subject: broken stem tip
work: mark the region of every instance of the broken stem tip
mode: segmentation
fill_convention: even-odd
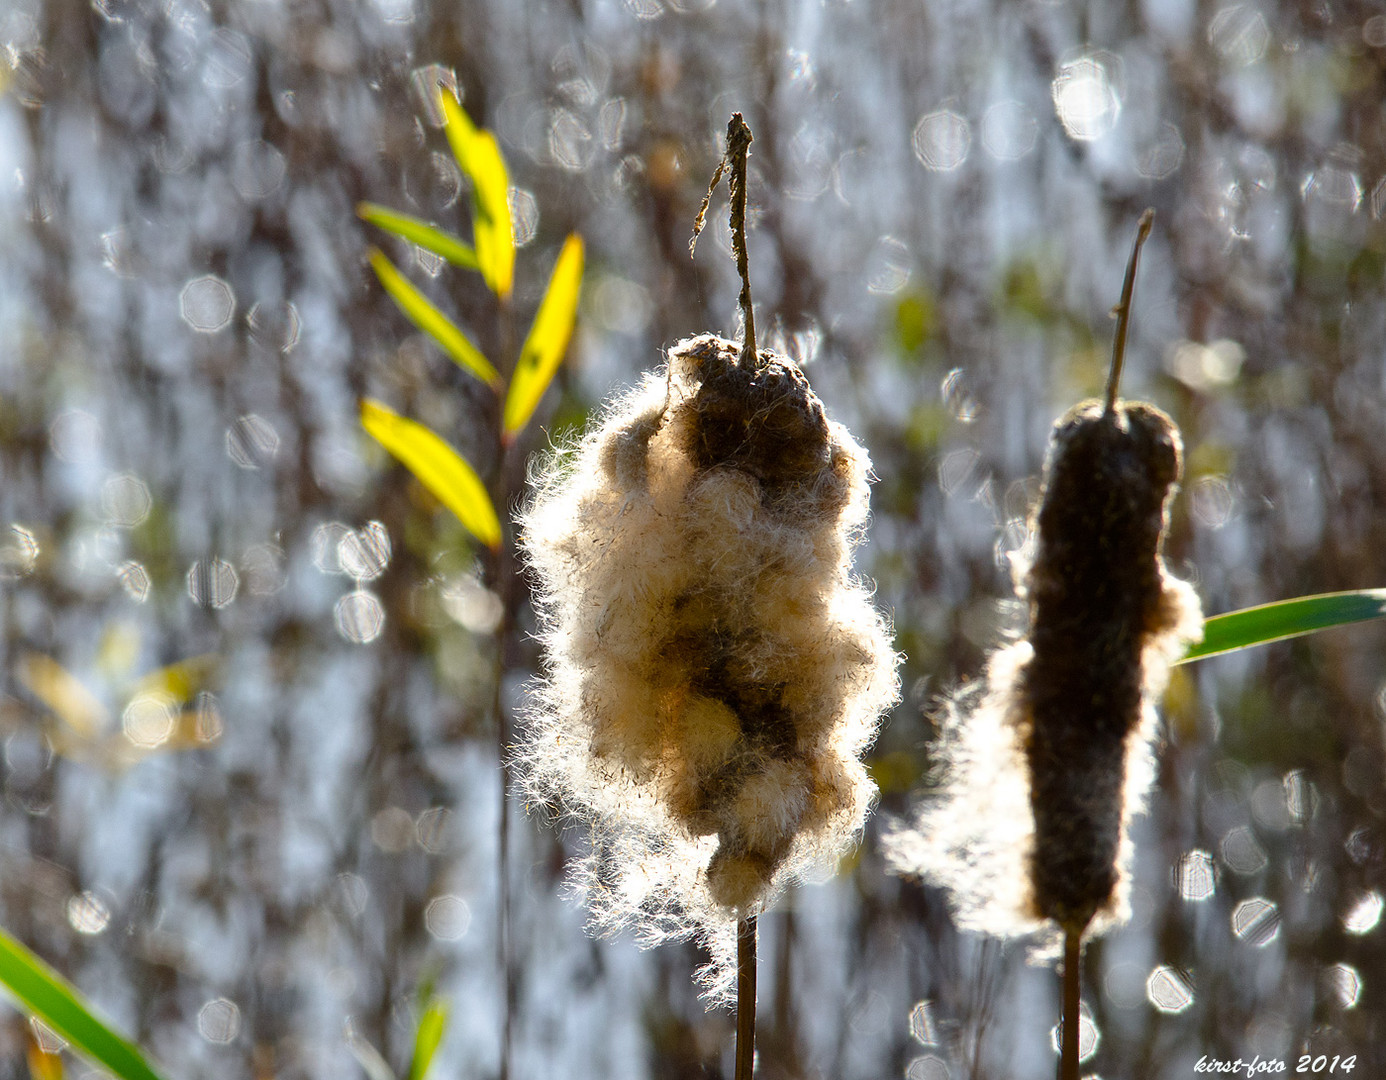
[[[1118,320],[1115,335],[1105,399],[1105,412],[1108,416],[1115,411],[1124,359],[1136,270],[1140,251],[1151,231],[1156,211],[1148,207],[1139,218],[1137,233],[1128,262],[1120,301],[1112,312]]]

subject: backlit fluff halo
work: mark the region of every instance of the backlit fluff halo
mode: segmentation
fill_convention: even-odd
[[[860,759],[898,691],[889,627],[851,572],[851,552],[861,538],[867,511],[868,456],[843,427],[829,420],[798,366],[781,356],[762,351],[755,373],[737,366],[738,345],[706,334],[672,348],[667,367],[615,402],[577,445],[542,460],[531,478],[535,495],[521,515],[521,544],[535,580],[546,669],[528,707],[519,760],[527,794],[588,827],[591,848],[572,872],[600,932],[634,926],[643,945],[695,936],[713,955],[700,976],[711,1000],[723,1004],[731,991],[737,920],[761,911],[787,883],[811,867],[838,859],[857,837],[876,792]]]

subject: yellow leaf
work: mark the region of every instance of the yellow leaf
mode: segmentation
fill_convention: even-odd
[[[458,365],[499,391],[501,383],[499,373],[462,331],[444,315],[396,269],[387,257],[377,249],[372,248],[369,253],[369,261],[383,287],[409,319],[438,343]]]
[[[151,693],[164,693],[179,703],[187,702],[209,681],[219,661],[219,655],[212,653],[198,655],[157,670],[145,676],[137,683],[132,696]]]
[[[458,164],[471,180],[473,192],[473,239],[480,270],[488,286],[498,297],[507,298],[512,291],[515,254],[512,223],[509,205],[509,183],[507,170],[496,139],[490,131],[477,128],[449,91],[440,87],[439,94],[445,119],[445,132]]]
[[[571,234],[566,240],[557,260],[546,291],[521,352],[507,393],[503,417],[503,437],[508,441],[523,428],[530,418],[557,370],[569,342],[575,322],[579,292],[584,266],[584,245],[579,235]]]
[[[109,725],[109,711],[79,680],[60,664],[45,655],[30,653],[22,656],[18,662],[17,675],[21,683],[73,731],[84,738],[94,738]]]
[[[452,235],[416,217],[398,212],[374,203],[363,202],[357,205],[357,213],[360,218],[436,254],[457,266],[474,270],[480,267],[474,250]]]
[[[501,543],[501,528],[496,512],[484,485],[472,467],[440,437],[425,426],[402,417],[378,402],[366,398],[361,404],[361,420],[368,433],[403,464],[441,502],[456,515],[469,532],[493,550],[498,550]]]

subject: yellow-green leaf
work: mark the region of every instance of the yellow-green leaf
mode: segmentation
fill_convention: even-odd
[[[435,999],[429,1005],[420,1019],[416,1030],[414,1050],[407,1080],[425,1080],[437,1050],[445,1032],[448,1016],[448,1009],[445,1002]]]
[[[499,549],[501,542],[501,527],[494,507],[484,485],[473,468],[442,438],[425,426],[398,415],[381,403],[366,398],[360,406],[362,424],[370,435],[395,457],[444,505],[453,512],[472,535],[493,550]]]
[[[457,326],[441,312],[397,270],[387,257],[377,249],[371,248],[369,255],[370,264],[387,292],[408,318],[420,329],[432,337],[458,365],[498,390],[501,384],[500,376],[495,368]]]
[[[357,213],[360,218],[419,246],[462,268],[475,270],[480,267],[475,251],[456,237],[416,217],[398,212],[375,203],[363,202],[357,205]]]
[[[508,389],[503,416],[503,438],[511,440],[528,422],[557,370],[569,342],[575,322],[579,292],[584,269],[584,245],[579,235],[571,234],[565,242],[554,268],[546,291],[523,347]]]
[[[471,180],[473,192],[473,239],[480,270],[488,286],[498,297],[507,298],[512,291],[515,254],[512,223],[509,205],[509,183],[507,170],[494,135],[474,124],[449,91],[440,88],[439,94],[445,119],[445,132],[458,164]]]

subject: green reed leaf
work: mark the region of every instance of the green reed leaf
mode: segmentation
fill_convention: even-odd
[[[1386,616],[1386,588],[1314,595],[1276,602],[1211,617],[1205,620],[1203,641],[1189,650],[1180,663],[1311,633],[1321,630]]]
[[[457,326],[443,314],[406,278],[399,272],[385,255],[377,249],[372,248],[369,253],[370,264],[386,291],[409,319],[421,330],[428,334],[462,368],[498,390],[501,384],[501,377],[495,368]]]
[[[407,1080],[424,1080],[444,1035],[448,1018],[447,1004],[435,998],[428,1006],[419,1021],[416,1031],[413,1055]]]
[[[160,1076],[150,1065],[137,1047],[119,1035],[95,1015],[76,990],[27,948],[4,931],[0,929],[0,982],[13,996],[20,1006],[69,1043],[73,1049],[121,1080],[160,1080]]]
[[[421,247],[464,269],[479,269],[479,264],[475,250],[456,237],[419,218],[398,212],[375,203],[363,202],[357,205],[357,214],[362,219]]]
[[[469,463],[438,435],[425,426],[397,414],[379,402],[365,398],[360,405],[361,421],[367,432],[395,457],[444,505],[453,512],[472,535],[493,550],[498,550],[501,544],[501,528],[498,517],[484,484]]]

